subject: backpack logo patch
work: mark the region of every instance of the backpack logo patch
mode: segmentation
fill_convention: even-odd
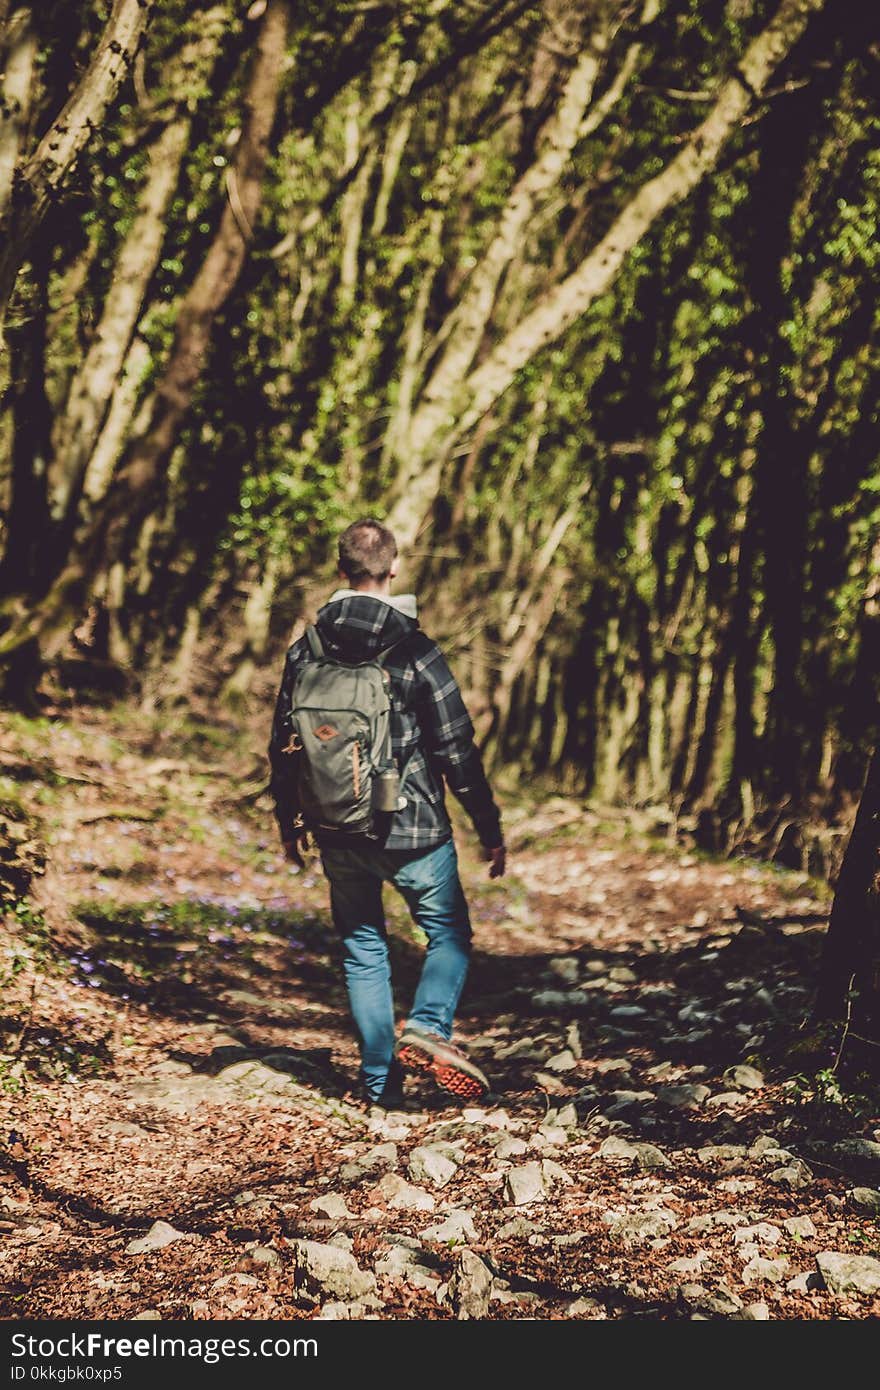
[[[323,742],[328,742],[339,735],[339,730],[327,723],[325,723],[314,729],[314,736]]]

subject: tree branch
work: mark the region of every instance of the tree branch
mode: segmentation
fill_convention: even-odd
[[[532,311],[514,327],[471,375],[456,402],[446,402],[413,454],[405,488],[388,521],[402,545],[411,545],[437,493],[449,448],[476,423],[510,387],[519,371],[542,350],[561,337],[613,283],[628,253],[668,209],[685,198],[715,166],[723,146],[740,126],[753,101],[763,95],[775,70],[804,32],[812,15],[822,9],[826,0],[782,0],[774,16],[747,48],[734,74],[721,84],[714,106],[673,160],[656,176],[644,184],[617,217],[607,233],[574,272],[548,292]]]

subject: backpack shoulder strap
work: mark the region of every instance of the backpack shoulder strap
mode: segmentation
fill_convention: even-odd
[[[317,660],[323,659],[325,655],[325,651],[319,635],[314,625],[309,625],[306,629],[305,634],[312,656]]]

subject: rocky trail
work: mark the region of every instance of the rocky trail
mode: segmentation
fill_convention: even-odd
[[[385,1113],[356,1099],[357,1064],[318,865],[299,873],[281,859],[261,787],[260,739],[183,721],[175,729],[113,710],[78,719],[8,720],[1,737],[4,794],[51,845],[47,872],[5,925],[0,962],[5,989],[0,1038],[0,1308],[3,1318],[322,1319],[864,1319],[880,1314],[880,1115],[870,1099],[840,1094],[832,1063],[799,1067],[797,1047],[828,909],[828,893],[802,875],[750,862],[711,860],[673,842],[649,814],[606,813],[557,797],[536,807],[505,799],[511,872],[492,884],[463,824],[457,835],[476,930],[474,963],[457,1029],[494,1087],[481,1106],[458,1108],[422,1082],[410,1082],[406,1110]],[[418,949],[403,905],[387,898],[401,1017],[418,967]]]

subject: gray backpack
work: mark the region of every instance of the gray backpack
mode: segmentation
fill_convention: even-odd
[[[343,663],[326,655],[316,628],[310,626],[305,632],[314,660],[303,665],[296,677],[291,698],[292,741],[289,750],[293,755],[300,810],[307,828],[368,835],[374,830],[376,812],[392,813],[398,806],[400,780],[393,760],[390,722],[391,702],[390,678],[383,664],[392,647],[361,664]]]

